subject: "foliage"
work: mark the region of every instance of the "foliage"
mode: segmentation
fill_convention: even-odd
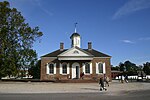
[[[143,71],[148,75],[150,75],[150,62],[145,62],[147,63],[143,64]]]
[[[0,77],[14,75],[16,75],[21,68],[26,68],[31,66],[31,62],[32,62],[36,61],[36,57],[37,57],[36,51],[32,49],[32,46],[35,41],[41,36],[42,36],[42,32],[39,32],[39,27],[31,28],[28,23],[25,23],[25,20],[19,11],[18,12],[16,8],[10,8],[10,6],[9,2],[5,1],[4,2],[0,2]]]
[[[40,79],[40,72],[41,64],[41,60],[37,60],[39,61],[36,63],[36,66],[32,66],[29,70],[29,74],[32,76],[33,76],[34,79]]]
[[[137,74],[138,68],[139,67],[135,66],[137,65],[129,61],[125,61],[124,64],[125,68],[129,75],[130,74]]]
[[[114,68],[112,65],[111,70],[121,71],[120,70],[119,66],[115,66]]]
[[[119,63],[120,71],[124,71],[123,72],[125,71],[124,64],[121,62]]]

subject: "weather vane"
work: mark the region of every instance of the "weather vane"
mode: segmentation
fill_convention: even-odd
[[[76,31],[77,25],[78,23],[76,21],[75,26],[75,34],[77,30]]]

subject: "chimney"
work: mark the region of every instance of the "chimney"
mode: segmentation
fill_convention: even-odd
[[[64,43],[61,42],[60,45],[60,51],[63,51],[64,49]]]
[[[88,42],[88,50],[92,50],[92,42]]]

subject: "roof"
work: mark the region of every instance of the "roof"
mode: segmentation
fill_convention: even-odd
[[[72,38],[74,36],[80,36],[79,33],[74,33],[69,37]]]
[[[108,55],[100,52],[96,50],[92,49],[93,50],[83,49],[81,50],[87,52],[95,57],[112,57]],[[66,51],[67,50],[69,49],[67,49],[61,50],[59,49],[55,51],[47,54],[41,57],[56,57],[60,54]],[[80,47],[80,49],[81,49],[81,48]]]
[[[92,50],[84,49],[82,49],[92,54],[93,55],[95,56],[93,57],[112,57],[108,55],[98,51],[93,49]]]

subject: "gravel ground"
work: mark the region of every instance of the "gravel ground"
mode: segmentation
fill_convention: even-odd
[[[88,93],[92,92],[92,93],[96,92],[100,92],[99,89],[99,84],[97,83],[59,83],[41,82],[0,82],[0,93]],[[105,92],[111,95],[122,92],[135,91],[146,90],[150,90],[150,83],[139,82],[125,83],[124,84],[117,82],[112,82],[108,88],[107,86],[107,91],[101,91],[105,93]]]

